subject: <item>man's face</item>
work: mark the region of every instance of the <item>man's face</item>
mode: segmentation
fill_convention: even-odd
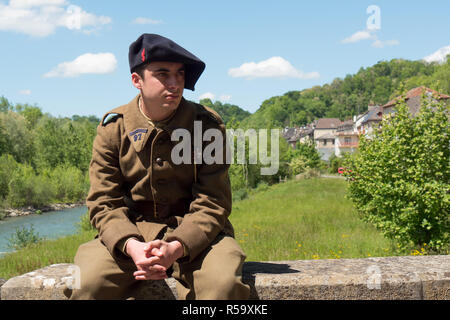
[[[176,110],[181,100],[183,93],[185,81],[185,69],[183,63],[173,62],[161,62],[157,61],[147,65],[142,74],[144,76],[138,78],[142,95],[146,105],[158,108],[162,108],[168,112]],[[137,82],[133,78],[133,83]]]

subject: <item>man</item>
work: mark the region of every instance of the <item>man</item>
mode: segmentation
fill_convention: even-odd
[[[172,150],[177,143],[172,138],[172,133],[179,128],[194,134],[194,122],[201,123],[203,131],[210,129],[219,129],[223,137],[220,146],[225,150],[225,126],[217,113],[203,106],[187,101],[183,97],[183,88],[192,89],[206,66],[201,60],[169,39],[153,34],[144,34],[130,45],[129,58],[132,83],[139,91],[139,95],[128,104],[115,109],[105,115],[97,130],[90,167],[91,186],[87,200],[91,222],[100,231],[96,239],[80,246],[75,257],[75,263],[81,269],[81,288],[65,293],[72,299],[121,299],[132,298],[136,288],[142,280],[158,280],[172,276],[177,280],[177,290],[179,299],[247,299],[249,295],[249,286],[242,283],[241,276],[245,255],[233,237],[233,229],[228,219],[231,209],[231,191],[226,162],[209,164],[194,162],[175,164],[172,158]]]

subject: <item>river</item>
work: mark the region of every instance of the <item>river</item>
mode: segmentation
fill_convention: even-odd
[[[25,227],[28,228],[32,225],[35,231],[41,238],[54,239],[64,236],[76,233],[77,229],[77,224],[80,220],[81,216],[85,214],[88,209],[84,206],[58,211],[52,211],[43,213],[39,215],[35,214],[23,216],[6,218],[6,219],[0,221],[0,256],[7,252],[11,252],[14,250],[8,247],[9,239],[15,232],[17,228]]]

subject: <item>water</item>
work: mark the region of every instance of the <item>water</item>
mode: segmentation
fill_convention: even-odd
[[[3,220],[0,220],[0,256],[5,253],[15,251],[8,247],[8,240],[15,232],[17,228],[25,227],[28,228],[32,225],[36,233],[38,233],[41,238],[54,239],[64,236],[76,233],[77,229],[77,224],[80,220],[81,216],[85,214],[87,209],[84,205],[81,207],[73,208],[60,211],[54,211],[42,213],[41,215],[34,214],[25,216],[7,218]]]

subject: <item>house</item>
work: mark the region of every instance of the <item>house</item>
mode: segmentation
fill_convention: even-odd
[[[355,122],[351,119],[343,122],[337,129],[335,134],[336,138],[335,143],[335,155],[339,157],[345,152],[352,153],[358,148],[359,142],[359,134],[355,127]]]
[[[429,88],[423,87],[425,86],[421,86],[410,90],[406,94],[405,100],[408,107],[409,107],[410,111],[413,116],[419,111],[422,97],[425,93],[425,96],[441,101],[441,100],[445,100],[448,104],[450,101],[450,96],[448,95],[442,94],[436,91]],[[386,103],[383,107],[383,115],[387,115],[395,112],[395,106],[403,96],[399,96]]]
[[[335,134],[338,127],[341,123],[340,119],[334,118],[322,118],[318,120],[314,130],[314,140],[316,148],[320,155],[322,160],[328,160],[331,155],[335,153],[335,140],[336,138]]]
[[[383,113],[383,107],[380,105],[368,105],[368,111],[363,114],[356,119],[355,124],[355,129],[359,134],[363,134],[367,137],[371,136],[374,129],[378,129],[381,124]]]
[[[314,128],[314,123],[310,124],[306,125],[308,126],[290,128],[288,127],[284,128],[282,132],[282,135],[284,138],[292,148],[295,148],[297,143],[298,142],[302,143],[306,143],[308,139],[313,140]]]

